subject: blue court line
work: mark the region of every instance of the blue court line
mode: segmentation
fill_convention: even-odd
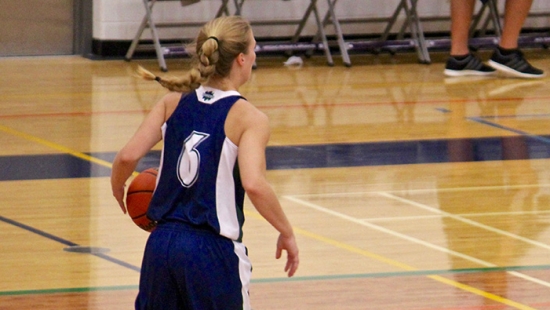
[[[35,228],[16,221],[5,217],[0,215],[0,221],[4,222],[11,225],[18,227],[30,232],[41,236],[46,238],[68,246],[79,246],[78,244]],[[140,272],[140,267],[135,266],[120,260],[112,257],[103,253],[87,253],[106,260],[121,266],[135,271]]]
[[[424,276],[448,274],[483,273],[492,272],[526,271],[545,270],[550,270],[550,265],[534,265],[530,266],[518,266],[498,267],[476,268],[455,269],[443,270],[425,270],[411,271],[391,272],[375,273],[353,274],[328,275],[316,276],[292,277],[293,278],[284,277],[255,279],[250,280],[253,284],[294,282],[313,281],[338,280],[374,278],[407,277]],[[35,294],[77,293],[101,291],[134,290],[138,289],[138,285],[122,285],[120,286],[86,287],[31,290],[5,291],[0,291],[0,296],[28,295]]]
[[[268,170],[357,167],[366,166],[420,164],[427,163],[442,163],[451,161],[450,155],[456,153],[456,142],[463,142],[467,139],[473,147],[471,156],[462,160],[476,161],[506,160],[502,155],[504,145],[502,140],[517,138],[508,136],[451,139],[434,139],[424,140],[321,144],[307,145],[269,146],[266,150],[266,162]],[[44,154],[42,155],[20,155],[0,156],[0,181],[103,177],[108,177],[111,173],[111,169],[97,163],[88,161],[68,154]],[[526,141],[529,154],[528,159],[550,158],[550,136],[538,136],[503,126],[481,118],[475,117],[468,120],[513,132],[522,136],[531,138]],[[154,150],[145,155],[139,163],[136,171],[142,171],[151,167],[158,167],[160,160],[160,151]],[[116,152],[97,152],[99,153],[81,154],[85,157],[95,158],[97,161],[109,163],[114,159]],[[449,149],[452,143],[453,149]],[[459,160],[453,157],[453,161]]]
[[[69,246],[78,246],[78,244],[51,234],[32,227],[21,223],[2,216],[0,216],[0,221],[4,222],[23,229],[35,234],[42,236],[49,239],[63,244]]]
[[[509,118],[550,118],[550,114],[521,114],[519,115],[497,115],[481,116],[477,118],[480,118],[494,119]]]
[[[493,122],[487,121],[484,119],[491,119],[514,118],[545,118],[550,117],[550,114],[524,114],[522,115],[508,115],[500,116],[494,115],[475,117],[470,117],[466,118],[466,119],[493,127],[516,133],[520,135],[528,137],[535,140],[540,141],[546,144],[550,144],[550,139],[545,137],[536,135],[530,134],[526,132],[509,127],[497,124]],[[443,113],[452,113],[452,111],[445,108],[436,108],[435,110],[439,111]]]
[[[505,126],[492,122],[486,120],[479,117],[469,117],[471,118],[467,118],[467,119],[483,124],[500,129],[515,133],[544,143],[546,144],[550,144],[550,139],[546,137],[531,134],[520,130]]]
[[[438,111],[439,111],[443,113],[450,113],[453,111],[446,108],[434,108]]]
[[[140,267],[138,267],[118,259],[112,257],[103,253],[90,253],[95,256],[106,260],[114,263],[123,267],[139,272],[141,271]]]

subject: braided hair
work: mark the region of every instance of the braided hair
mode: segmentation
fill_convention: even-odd
[[[184,75],[177,77],[170,76],[162,77],[157,76],[140,66],[137,71],[138,75],[147,80],[154,80],[160,83],[164,87],[171,91],[182,92],[189,92],[197,88],[208,80],[211,76],[225,77],[229,76],[234,59],[241,53],[247,53],[247,48],[250,43],[249,33],[251,29],[249,22],[239,16],[231,16],[217,18],[208,22],[202,27],[193,44],[190,46],[192,52],[194,46],[194,52],[192,56],[192,67]]]

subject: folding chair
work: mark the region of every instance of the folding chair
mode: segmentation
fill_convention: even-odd
[[[488,0],[484,1],[482,0],[483,4],[482,6],[473,20],[470,30],[470,43],[482,45],[485,36],[485,41],[489,40],[493,45],[498,43],[498,38],[500,38],[502,34],[502,28],[500,14],[497,5],[499,0]],[[521,36],[518,39],[518,45],[540,45],[544,48],[548,48],[550,41],[550,32],[546,30],[541,33],[537,33]],[[540,17],[547,18],[550,14],[546,12],[540,12],[536,13],[532,12],[527,17],[535,18]],[[491,22],[494,32],[494,36],[487,36],[487,30]],[[489,12],[485,13],[488,8]]]
[[[320,17],[317,5],[318,0],[310,0],[310,3],[301,19],[297,22],[298,27],[294,35],[289,42],[279,43],[258,43],[257,48],[257,52],[266,51],[270,52],[275,51],[292,51],[303,50],[308,51],[316,49],[322,49],[327,57],[327,63],[332,66],[333,62],[332,56],[329,47],[328,41],[326,37]],[[300,36],[312,13],[313,13],[322,42],[321,44],[313,43],[299,43]],[[296,21],[280,21],[276,22],[260,21],[251,21],[252,25],[286,24],[296,23]],[[242,8],[245,0],[234,0],[236,11],[235,15],[242,15]],[[343,61],[349,63],[349,56],[348,59]],[[337,32],[341,33],[341,31],[338,27]],[[343,45],[343,36],[341,42]]]
[[[402,11],[405,13],[406,19],[402,26],[397,39],[403,39],[405,30],[408,26],[410,30],[413,43],[418,55],[419,61],[426,64],[431,63],[431,61],[427,45],[421,23],[417,11],[417,6],[418,0],[401,0],[389,21],[387,26],[380,39],[380,41],[384,42],[388,40],[389,34],[396,22],[398,17]]]
[[[501,26],[499,13],[497,5],[497,0],[486,0],[488,1],[483,1],[483,3],[477,14],[474,17],[472,24],[470,28],[470,37],[474,37],[476,31],[477,31],[479,25],[483,20],[483,23],[479,31],[481,35],[485,35],[491,21],[496,36],[500,37],[502,33],[502,26]],[[486,9],[490,10],[486,15],[485,13]]]
[[[379,40],[345,42],[340,24],[335,12],[335,6],[338,0],[327,0],[329,8],[323,20],[322,25],[325,26],[331,23],[334,25],[339,48],[345,63],[347,66],[351,66],[348,50],[357,49],[357,50],[368,49],[373,49],[378,50],[385,47],[390,47],[395,48],[399,47],[416,48],[420,62],[430,63],[430,59],[427,48],[427,44],[417,12],[416,8],[418,0],[401,0],[391,16],[386,19],[376,19],[371,22],[379,22],[381,21],[388,23]],[[396,40],[389,40],[390,32],[397,22],[398,18],[401,13],[405,14],[406,19],[400,29],[398,36]],[[407,27],[410,29],[412,40],[404,40],[404,33]],[[370,22],[372,20],[363,19],[355,22]],[[320,37],[319,33],[315,39]]]
[[[151,30],[152,39],[159,65],[161,70],[165,72],[168,70],[166,64],[164,56],[166,54],[170,54],[170,49],[161,46],[157,28],[172,28],[190,26],[196,26],[196,24],[190,23],[155,23],[152,16],[152,11],[154,6],[157,2],[168,1],[180,1],[183,6],[191,5],[200,1],[201,0],[142,0],[145,8],[145,15],[139,28],[126,54],[125,58],[128,62],[131,60],[135,51],[139,44],[139,41],[145,29],[148,28]],[[216,13],[215,17],[219,17],[223,15],[230,15],[228,4],[229,0],[221,0],[221,5]]]

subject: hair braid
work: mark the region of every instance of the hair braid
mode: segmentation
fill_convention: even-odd
[[[170,91],[187,92],[194,90],[213,76],[227,77],[231,70],[234,59],[241,53],[246,53],[250,43],[249,38],[250,24],[240,16],[231,16],[217,18],[207,23],[200,31],[195,41],[195,55],[193,55],[193,67],[182,76],[178,77],[169,76],[163,77],[156,76],[142,67],[138,67],[137,74],[145,80],[155,80]]]

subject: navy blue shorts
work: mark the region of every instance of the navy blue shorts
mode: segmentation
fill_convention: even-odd
[[[187,310],[205,310],[214,309],[233,310],[250,309],[250,304],[248,292],[251,273],[251,265],[246,253],[246,248],[242,243],[233,241],[212,232],[195,229],[181,224],[163,224],[156,227],[149,237],[145,249],[140,278],[139,292],[136,299],[135,308],[141,310],[161,309],[166,310],[178,309]]]

